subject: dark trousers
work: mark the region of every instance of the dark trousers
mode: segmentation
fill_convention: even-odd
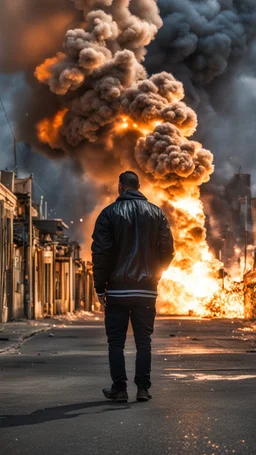
[[[105,324],[109,347],[109,357],[110,371],[113,385],[116,390],[126,390],[126,383],[127,379],[125,366],[124,349],[129,320],[131,320],[137,352],[136,356],[135,381],[136,386],[149,389],[151,385],[150,377],[151,367],[151,336],[154,330],[155,308],[155,300],[139,298],[135,301],[128,297],[126,302],[123,298],[121,303],[116,303],[107,301],[105,312]]]

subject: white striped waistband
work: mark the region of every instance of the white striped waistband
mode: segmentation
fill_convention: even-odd
[[[156,298],[157,296],[157,292],[155,291],[143,290],[139,289],[133,290],[135,289],[131,289],[127,290],[107,290],[106,292],[107,296],[118,297],[139,297]]]

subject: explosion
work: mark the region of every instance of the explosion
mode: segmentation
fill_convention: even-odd
[[[65,107],[51,119],[43,119],[37,126],[38,135],[41,141],[46,142],[53,148],[65,148],[71,157],[74,149],[84,150],[85,166],[88,146],[98,152],[98,146],[102,144],[106,154],[111,153],[118,158],[121,166],[124,158],[131,168],[150,183],[150,199],[160,202],[170,220],[175,241],[176,257],[160,281],[158,308],[161,313],[175,313],[206,315],[211,314],[211,303],[223,293],[218,271],[223,265],[214,258],[207,246],[204,213],[199,190],[200,185],[208,181],[214,170],[212,153],[202,147],[200,143],[189,139],[197,128],[197,118],[195,112],[183,102],[184,94],[183,84],[166,71],[149,77],[141,63],[146,52],[145,48],[154,38],[162,23],[159,16],[155,0],[139,0],[135,3],[128,0],[89,0],[73,0],[77,8],[84,13],[85,27],[67,31],[63,47],[65,52],[48,59],[36,69],[35,74],[39,81],[48,85],[51,91],[57,95]],[[215,304],[213,312],[227,316],[243,316],[242,302],[234,307],[224,304],[225,295],[217,300],[223,304]],[[93,10],[94,4],[98,9]]]

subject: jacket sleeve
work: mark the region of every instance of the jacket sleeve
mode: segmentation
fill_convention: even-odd
[[[161,211],[160,216],[159,242],[159,248],[161,268],[163,268],[163,270],[166,270],[170,264],[174,256],[174,245],[173,238],[169,224],[167,219],[166,216],[163,211]]]
[[[97,219],[92,237],[93,238],[92,249],[93,276],[94,280],[94,284],[96,291],[98,295],[104,294],[106,288],[106,284],[110,269],[113,245],[114,241],[113,230],[112,225],[107,215],[104,210],[103,210]]]

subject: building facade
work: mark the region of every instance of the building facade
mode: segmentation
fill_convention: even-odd
[[[14,286],[14,276],[15,264],[14,260],[15,256],[14,252],[13,227],[14,219],[16,215],[17,207],[17,197],[12,193],[13,185],[12,179],[8,180],[8,175],[1,171],[0,178],[0,320],[4,322],[11,318],[14,310],[13,305],[15,289]],[[7,183],[6,187],[3,183]]]
[[[15,179],[14,174],[7,171],[0,173],[0,322],[4,322],[22,318],[33,319],[43,318],[46,314],[51,316],[79,310],[93,311],[96,305],[93,284],[91,264],[84,261],[80,258],[80,247],[78,243],[71,241],[66,234],[68,227],[61,219],[53,220],[42,219],[42,215],[35,207],[32,197],[32,177],[21,179]]]

